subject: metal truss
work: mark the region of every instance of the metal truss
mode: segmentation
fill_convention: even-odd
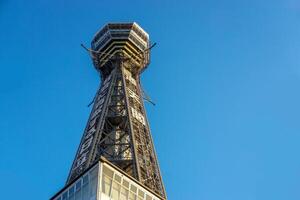
[[[132,74],[131,69],[135,67],[131,60],[121,55],[116,55],[106,64],[105,68],[109,70],[102,74],[103,83],[99,91],[96,95],[95,100],[85,133],[82,140],[73,164],[68,180],[70,182],[80,175],[84,169],[98,161],[101,156],[105,157],[109,161],[117,166],[125,172],[138,180],[143,184],[165,198],[165,193],[153,144],[141,93],[139,74]],[[95,130],[91,137],[87,137],[91,130]],[[91,142],[87,142],[92,136],[94,137]],[[85,155],[84,161],[82,163],[82,155]]]

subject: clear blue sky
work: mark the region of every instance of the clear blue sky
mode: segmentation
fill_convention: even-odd
[[[86,105],[92,100],[99,83],[99,78],[87,53],[80,46],[80,42],[89,45],[94,33],[106,23],[112,21],[136,21],[149,33],[152,41],[159,44],[152,50],[152,63],[142,77],[144,87],[157,106],[146,105],[166,189],[170,200],[198,199],[205,200],[300,200],[300,92],[300,2],[296,0],[235,0],[161,1],[157,0],[147,1],[78,1],[74,0],[30,1],[17,1],[0,0],[0,6],[0,135],[0,187],[1,199],[15,200],[20,199],[36,200],[47,199],[63,186],[72,162],[90,111]]]

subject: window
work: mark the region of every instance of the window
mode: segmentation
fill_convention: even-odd
[[[60,195],[57,199],[56,197],[56,200],[61,200],[61,196]]]
[[[114,172],[110,169],[105,166],[103,166],[103,173],[108,176],[108,177],[113,178],[113,174]]]
[[[119,183],[121,183],[121,177],[119,175],[115,174],[115,180]]]
[[[81,200],[82,198],[81,185],[82,187],[81,179],[78,181],[77,182],[75,186],[76,188],[75,189],[76,191],[75,196],[75,200]]]
[[[69,190],[69,200],[74,200],[75,196],[74,197],[75,193],[74,195],[75,190],[75,186],[72,186]]]
[[[118,183],[114,182],[113,183],[112,190],[111,194],[112,200],[119,200],[120,186]]]
[[[139,200],[143,200],[144,198],[144,192],[140,190],[138,192]]]
[[[130,190],[135,193],[137,192],[137,187],[133,185],[131,185],[131,189]]]
[[[131,192],[130,191],[128,200],[136,200],[136,194],[135,194]]]
[[[88,174],[87,176],[86,174],[83,178],[83,185],[87,184],[89,180]]]
[[[62,200],[67,200],[68,196],[68,193],[66,191],[62,196]]]
[[[76,186],[72,186],[69,190],[69,196],[75,195],[74,194],[75,187],[74,189],[74,187]]]
[[[81,188],[78,189],[78,191],[76,187],[75,200],[82,200],[82,192]]]
[[[127,189],[123,187],[121,187],[120,198],[120,200],[127,200],[128,193],[128,189]]]
[[[129,188],[129,182],[123,179],[123,184],[121,184],[127,188]]]
[[[90,171],[89,175],[90,193],[90,197],[92,197],[96,196],[97,189],[97,185],[98,171],[97,172],[98,168],[99,167],[96,167]]]
[[[102,192],[108,196],[109,196],[110,193],[111,183],[112,182],[110,178],[106,176],[103,176],[102,183]]]
[[[83,183],[82,190],[82,197],[83,199],[81,200],[88,200],[89,198],[89,182],[87,181],[88,179],[86,179],[85,183]],[[88,176],[86,177],[88,178]]]
[[[147,193],[146,195],[146,200],[152,200],[151,195],[150,197]]]
[[[77,191],[81,189],[81,178],[76,184],[76,191]]]

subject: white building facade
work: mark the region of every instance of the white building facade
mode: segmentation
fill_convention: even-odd
[[[102,159],[89,169],[81,176],[72,183],[66,186],[49,200],[162,200],[165,199],[156,194],[152,191],[144,186],[140,184],[134,179],[123,172],[107,161]]]

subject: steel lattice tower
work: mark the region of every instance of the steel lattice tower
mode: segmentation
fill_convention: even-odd
[[[140,82],[140,76],[143,71],[149,64],[150,46],[149,37],[145,31],[135,23],[110,23],[105,26],[97,33],[92,41],[90,52],[95,68],[100,72],[101,78],[101,85],[95,96],[93,107],[77,152],[68,177],[67,184],[79,177],[88,168],[103,157],[132,177],[161,196],[165,198],[166,196],[153,143],[143,102],[142,93]]]

